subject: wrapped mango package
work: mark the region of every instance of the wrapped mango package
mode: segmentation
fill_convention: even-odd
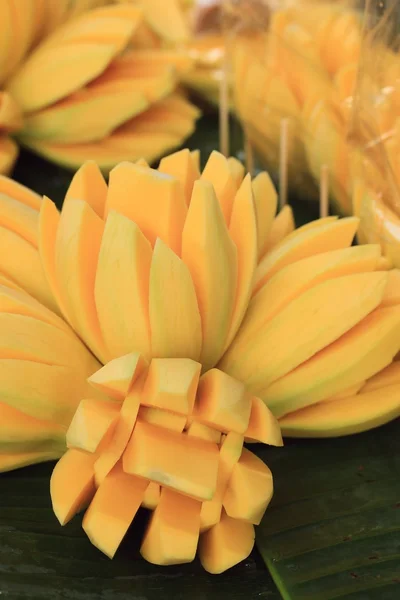
[[[4,30],[14,32],[9,39],[4,35],[0,49],[0,145],[0,173],[9,173],[18,155],[18,143],[59,164],[76,169],[87,159],[95,159],[103,170],[107,171],[122,160],[136,160],[143,156],[151,162],[181,143],[194,129],[199,112],[178,89],[180,75],[189,68],[191,61],[176,48],[189,36],[186,18],[179,0],[170,0],[168,13],[169,19],[165,23],[163,3],[137,0],[110,5],[112,0],[76,0],[72,3],[65,0],[22,0],[16,3],[12,0],[3,0],[0,9],[0,17]]]
[[[0,180],[0,467],[3,471],[59,457],[50,482],[54,512],[62,525],[86,508],[82,526],[93,544],[112,558],[141,505],[152,512],[140,549],[149,562],[165,565],[188,562],[198,553],[205,570],[220,573],[248,556],[254,544],[254,526],[259,523],[274,491],[271,470],[244,445],[245,441],[281,446],[281,427],[284,435],[320,437],[355,433],[383,424],[400,415],[400,363],[395,360],[400,350],[400,272],[389,269],[378,244],[351,246],[359,224],[357,217],[320,219],[296,230],[287,210],[276,215],[277,194],[266,172],[252,179],[239,162],[213,151],[201,173],[198,154],[183,150],[162,159],[157,170],[149,168],[144,160],[121,163],[111,171],[108,186],[95,162],[86,162],[73,177],[60,214],[50,199],[41,197],[3,176]]]

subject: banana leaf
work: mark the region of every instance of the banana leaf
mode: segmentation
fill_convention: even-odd
[[[273,472],[276,492],[257,534],[258,547],[281,593],[284,600],[330,600],[339,598],[349,600],[397,600],[400,596],[400,420],[386,426],[363,434],[336,439],[300,441],[289,442],[279,452],[260,449],[258,454],[267,461]]]

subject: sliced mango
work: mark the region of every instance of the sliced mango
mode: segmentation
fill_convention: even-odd
[[[239,433],[243,433],[247,430],[249,423],[252,404],[251,399],[246,392],[245,385],[239,381],[234,379],[218,369],[211,369],[202,376],[199,383],[193,417],[225,433],[232,431]]]
[[[248,427],[244,434],[246,442],[260,442],[275,446],[282,446],[283,444],[279,423],[265,403],[259,398],[253,395],[252,400],[250,419]]]
[[[265,391],[267,387],[321,350],[351,329],[378,306],[382,299],[387,281],[387,272],[375,272],[351,275],[326,281],[309,290],[293,301],[259,331],[259,335],[248,344],[246,353],[236,350],[233,344],[221,362],[221,368],[234,377],[246,382],[251,392],[257,395],[260,390]],[[291,353],[287,352],[287,346],[291,346]]]
[[[154,424],[169,430],[181,433],[184,429],[186,424],[186,416],[168,411],[158,408],[146,406],[141,406],[138,415],[138,420],[148,423]]]
[[[77,513],[86,508],[92,499],[96,490],[94,480],[94,463],[96,459],[96,455],[75,449],[69,449],[58,462],[53,471],[50,482],[50,489],[53,511],[62,526],[69,522]]]
[[[112,360],[92,375],[89,379],[89,383],[114,399],[122,402],[129,392],[131,387],[137,380],[147,367],[147,362],[138,352],[134,352]]]
[[[0,453],[0,472],[5,472],[18,469],[26,466],[30,466],[34,464],[59,459],[62,454],[62,451],[48,450],[34,450],[34,451],[10,453]]]
[[[103,219],[107,192],[107,185],[97,165],[94,161],[86,161],[73,177],[66,193],[64,202],[71,199],[80,200],[87,202],[99,217]]]
[[[41,209],[42,198],[37,194],[28,188],[13,180],[0,174],[0,193],[8,196],[21,203],[38,211]]]
[[[217,484],[216,491],[212,499],[202,503],[200,516],[201,526],[201,532],[206,531],[218,523],[221,517],[222,505],[224,495],[234,466],[238,461],[242,452],[244,440],[242,436],[234,432],[230,432],[223,438],[220,447]]]
[[[158,237],[164,241],[175,253],[180,254],[182,229],[185,221],[187,209],[182,189],[178,180],[171,176],[156,170],[143,167],[139,165],[125,162],[120,164],[111,171],[106,207],[106,214],[112,209],[124,215],[136,223],[153,246]]]
[[[200,356],[202,345],[202,335],[200,315],[194,285],[187,265],[159,238],[155,244],[150,271],[149,292],[149,307],[151,336],[152,356],[156,357],[187,358],[198,360]]]
[[[237,272],[237,251],[229,234],[218,202],[211,184],[206,181],[196,181],[183,232],[182,241],[182,258],[190,270],[196,291],[199,308],[202,320],[203,343],[200,362],[205,370],[213,366],[219,358],[224,348],[229,329],[236,292]],[[217,303],[215,297],[215,289],[219,290]]]
[[[274,248],[289,234],[295,229],[295,223],[292,209],[289,205],[285,205],[272,222],[267,239],[264,244],[262,256],[263,256]],[[257,214],[260,214],[259,208]],[[261,201],[256,202],[258,205]]]
[[[198,438],[213,442],[220,445],[221,439],[221,433],[215,429],[197,421],[192,421],[187,427],[186,432],[188,436],[198,437]]]
[[[264,462],[250,451],[244,448],[240,458],[233,468],[228,485],[223,497],[223,505],[226,512],[230,517],[246,521],[257,525],[260,523],[263,516],[273,495],[273,480],[271,471]]]
[[[61,455],[65,450],[65,431],[63,427],[51,421],[40,420],[26,414],[3,402],[0,402],[0,449],[8,453],[12,453],[39,450],[48,450],[58,451]]]
[[[372,376],[391,363],[400,348],[400,316],[397,306],[377,309],[335,342],[323,349],[309,360],[287,375],[274,383],[262,393],[262,397],[274,414],[278,417],[322,400],[326,400],[351,386]]]
[[[215,493],[218,467],[218,445],[197,438],[191,437],[147,423],[137,422],[132,436],[123,455],[123,467],[125,472],[143,477],[196,499],[203,500],[211,499]],[[179,462],[175,459],[179,455]],[[196,470],[192,468],[196,463]]]
[[[400,416],[400,384],[386,386],[384,393],[378,389],[330,402],[325,401],[292,413],[285,416],[280,422],[282,429],[283,435],[290,437],[335,437],[362,432],[382,425]]]
[[[56,248],[56,273],[58,285],[63,302],[67,310],[66,317],[73,327],[93,352],[102,362],[106,362],[107,355],[101,333],[95,305],[94,286],[99,252],[104,226],[100,218],[86,202],[78,200],[69,200],[63,207],[57,233]]]
[[[190,203],[194,182],[200,178],[200,172],[192,155],[188,149],[184,149],[169,155],[161,159],[158,169],[161,172],[170,175],[179,180],[182,186],[186,203],[188,206]]]
[[[149,481],[124,473],[119,462],[102,482],[85,514],[82,525],[92,544],[109,557],[113,558],[140,506],[143,501]]]
[[[150,244],[137,225],[124,216],[114,211],[110,211],[107,218],[101,243],[95,283],[95,300],[100,326],[108,353],[114,358],[135,350],[142,353],[146,357],[150,357],[149,285],[149,281],[152,252]],[[131,315],[130,319],[126,319],[126,315]]]
[[[248,557],[252,550],[254,545],[255,537],[254,526],[249,523],[231,518],[222,510],[221,520],[213,527],[201,535],[199,546],[199,555],[201,563],[204,569],[210,573],[215,574],[221,573],[232,567]]]
[[[190,359],[185,359],[153,359],[150,364],[142,396],[141,403],[146,406],[155,407],[183,415],[187,415],[191,414],[194,406],[201,368],[200,364]]]
[[[213,187],[227,225],[229,226],[234,198],[237,190],[237,186],[233,176],[227,159],[220,153],[214,150],[211,154],[201,174],[201,180],[211,183]]]
[[[191,498],[184,496],[166,488],[162,488],[159,502],[152,516],[144,537],[140,551],[142,556],[149,562],[160,565],[182,564],[193,561],[195,557],[199,538],[200,514],[201,503]]]
[[[67,447],[74,448],[94,453],[111,428],[115,425],[119,412],[119,407],[113,403],[90,399],[86,399],[81,401],[69,426],[66,436]]]
[[[252,187],[256,211],[257,233],[258,257],[261,258],[267,250],[269,244],[271,249],[276,242],[273,238],[274,234],[271,230],[277,210],[277,193],[268,173],[262,172],[256,176],[252,182]],[[278,236],[276,231],[275,237],[277,240]],[[287,231],[291,228],[287,226]],[[276,230],[279,228],[276,226]]]
[[[142,504],[143,507],[150,510],[154,510],[158,505],[161,493],[161,488],[159,484],[152,482],[150,482],[145,492]]]
[[[272,275],[285,266],[308,256],[320,253],[347,247],[350,245],[355,235],[359,222],[358,218],[352,217],[322,224],[317,221],[315,227],[304,229],[300,228],[284,242],[270,252],[266,254],[257,268],[255,285],[254,290],[257,291],[269,280]]]
[[[38,246],[38,219],[39,215],[38,211],[6,195],[0,193],[0,225],[13,231],[37,248]]]

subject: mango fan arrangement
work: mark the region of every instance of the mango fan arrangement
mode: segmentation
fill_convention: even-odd
[[[248,2],[226,4],[239,5],[239,19],[224,36],[214,30],[200,35],[192,42],[190,53],[196,61],[196,67],[187,74],[186,79],[189,85],[212,101],[217,101],[225,46],[230,57],[232,100],[233,108],[242,122],[255,149],[271,171],[278,172],[283,118],[288,120],[288,159],[291,185],[308,197],[317,197],[322,166],[328,166],[331,198],[336,210],[343,214],[354,214],[361,217],[360,241],[381,243],[384,252],[396,266],[400,265],[399,135],[398,131],[400,64],[397,39],[387,46],[389,23],[394,30],[396,2],[386,4],[389,8],[372,31],[363,34],[364,14],[355,9],[356,3],[347,0],[336,2],[306,0],[276,4],[267,0]],[[266,6],[263,22],[253,4]],[[199,28],[217,20],[203,16],[199,21]],[[376,3],[376,12],[381,11],[381,2],[369,2],[370,11]],[[252,9],[246,12],[247,4]]]
[[[199,112],[178,89],[179,78],[192,62],[175,47],[185,41],[188,31],[184,10],[177,0],[172,1],[166,20],[166,8],[163,3],[134,1],[110,5],[110,0],[78,0],[74,2],[46,0],[4,0],[0,9],[0,17],[5,31],[14,32],[11,38],[4,36],[0,49],[0,82],[2,90],[0,97],[0,172],[9,173],[18,155],[18,142],[49,159],[70,168],[77,168],[88,158],[95,159],[103,170],[108,170],[123,159],[135,160],[143,156],[152,161],[179,145],[194,129]]]
[[[275,216],[277,201],[275,190],[266,172],[252,180],[238,161],[213,151],[201,173],[198,154],[183,150],[162,159],[157,170],[149,168],[144,160],[121,163],[111,171],[108,186],[95,162],[86,162],[73,177],[60,214],[49,198],[39,196],[5,177],[0,178],[0,469],[5,470],[60,457],[50,483],[54,511],[62,525],[85,508],[83,527],[92,543],[112,558],[140,505],[152,511],[140,551],[147,560],[161,565],[192,561],[197,551],[204,568],[213,573],[221,572],[248,556],[254,543],[254,525],[259,523],[272,496],[273,482],[269,468],[242,444],[255,441],[281,446],[281,433],[296,436],[332,436],[358,432],[386,422],[400,415],[400,363],[395,360],[400,350],[400,272],[391,270],[378,245],[351,246],[359,219],[328,217],[295,230],[289,206]]]

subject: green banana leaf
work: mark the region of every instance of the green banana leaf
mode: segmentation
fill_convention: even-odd
[[[275,490],[274,498],[258,530],[257,539],[258,547],[281,593],[284,600],[398,600],[400,596],[400,419],[384,427],[362,434],[330,440],[288,441],[283,449],[271,453],[268,449],[259,449],[259,455],[268,463],[274,474]]]
[[[146,518],[144,513],[136,520],[113,561],[106,558],[92,546],[82,531],[80,517],[61,529],[52,512],[49,493],[49,480],[53,464],[42,465],[0,475],[0,600],[185,600],[189,597],[195,600],[330,600],[338,597],[353,600],[399,600],[400,594],[400,421],[364,434],[333,440],[310,440],[288,441],[284,448],[254,447],[255,451],[274,470],[275,496],[257,533],[257,547],[248,560],[220,576],[211,576],[203,572],[197,561],[191,565],[163,568],[147,564],[139,556],[139,542]],[[23,151],[14,174],[15,178],[61,205],[71,174]],[[206,116],[187,146],[202,149],[203,161],[210,151],[218,146],[217,122],[215,117]],[[317,207],[292,199],[297,225],[318,217]],[[240,156],[241,138],[234,124],[233,153]]]

